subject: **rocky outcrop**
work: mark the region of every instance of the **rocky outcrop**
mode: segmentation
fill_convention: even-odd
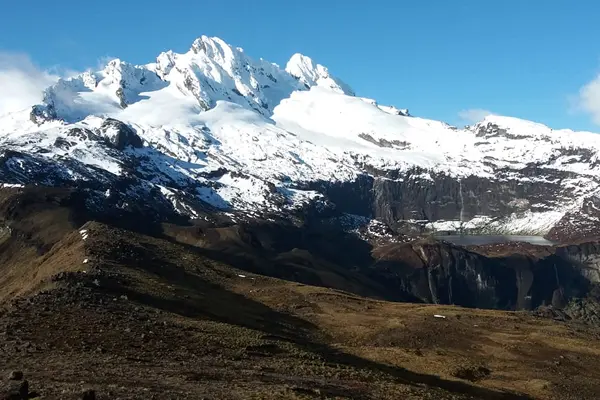
[[[116,95],[119,100],[119,104],[121,108],[125,109],[128,105],[124,94],[123,88],[121,85],[116,91]]]
[[[76,138],[77,139],[87,141],[85,140],[92,141],[99,141],[103,140],[103,137],[99,135],[95,132],[89,129],[82,128],[76,127],[69,130],[67,134],[68,137]]]
[[[100,127],[100,131],[107,136],[113,146],[119,150],[123,150],[127,147],[139,148],[143,147],[143,141],[130,126],[118,120],[110,118],[107,118]]]
[[[51,121],[57,119],[57,115],[55,109],[50,103],[49,105],[36,105],[32,107],[30,114],[30,119],[34,124],[40,125],[46,122]]]

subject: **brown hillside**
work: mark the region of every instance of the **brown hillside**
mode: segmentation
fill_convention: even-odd
[[[375,294],[380,287],[351,269],[334,263],[324,249],[281,249],[276,261],[266,255],[267,239],[257,239],[255,257],[244,264],[246,252],[237,252],[235,246],[248,246],[248,239],[239,240],[240,228],[219,228],[219,237],[211,236],[214,229],[166,226],[162,235],[151,235],[115,227],[110,221],[84,223],[81,211],[76,212],[63,195],[45,195],[13,193],[1,203],[2,219],[11,229],[0,245],[0,354],[0,375],[8,377],[10,371],[22,370],[36,396],[46,399],[80,398],[84,389],[94,389],[99,399],[562,399],[596,399],[600,389],[600,330],[592,326],[537,317],[530,313],[469,309],[447,306],[387,302],[350,293],[362,289],[366,295]],[[295,282],[294,276],[320,284],[349,289],[337,290]]]

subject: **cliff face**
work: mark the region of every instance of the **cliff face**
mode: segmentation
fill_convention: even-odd
[[[509,243],[467,248],[436,240],[413,240],[406,238],[404,243],[392,242],[398,238],[393,235],[370,243],[352,234],[341,232],[335,224],[327,225],[312,220],[311,223],[294,225],[268,223],[236,225],[220,228],[202,228],[198,234],[203,243],[242,268],[307,284],[326,286],[359,294],[388,300],[457,305],[467,307],[512,310],[533,310],[542,306],[551,306],[557,310],[574,309],[570,306],[579,300],[592,298],[596,286],[600,281],[600,243],[594,243],[566,246],[537,246],[520,243]],[[367,231],[374,231],[375,227],[369,227]],[[191,244],[197,240],[189,238]]]
[[[521,177],[538,174],[545,176],[545,180],[535,180],[512,179],[509,171],[498,171],[496,179],[475,176],[459,177],[417,169],[406,171],[369,171],[374,175],[360,175],[352,182],[314,182],[307,185],[307,189],[319,191],[335,204],[338,211],[377,218],[392,226],[403,220],[446,221],[467,222],[478,216],[486,216],[482,222],[471,226],[483,232],[527,234],[545,234],[561,216],[554,216],[547,220],[540,216],[526,224],[513,222],[533,213],[542,213],[553,210],[557,200],[565,197],[564,189],[560,183],[563,179],[573,178],[572,174],[565,172],[540,169],[532,166],[519,171]]]
[[[600,283],[600,243],[596,242],[590,242],[560,247],[557,251],[557,255],[562,259],[574,266],[580,273],[584,277],[592,283]]]
[[[514,253],[503,256],[489,256],[445,243],[410,243],[390,246],[375,250],[375,258],[380,257],[375,264],[371,273],[380,279],[396,286],[409,299],[431,303],[459,305],[469,307],[517,310],[529,310],[546,305],[562,309],[573,299],[586,297],[594,283],[598,281],[598,268],[600,257],[600,246],[593,244],[555,248],[548,248],[541,254]]]
[[[439,304],[455,304],[470,307],[493,308],[513,308],[517,293],[514,272],[499,267],[497,263],[482,256],[458,247],[437,243],[431,244],[404,244],[395,249],[379,249],[376,253],[382,252],[382,259],[375,264],[373,273],[379,275],[381,279],[388,280],[407,296],[406,299]]]

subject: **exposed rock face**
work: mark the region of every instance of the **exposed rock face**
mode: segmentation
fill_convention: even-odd
[[[478,304],[482,307],[495,308],[512,308],[511,299],[516,299],[516,285],[512,286],[511,290],[497,295],[495,288],[506,286],[511,279],[510,271],[496,270],[490,263],[486,262],[483,257],[460,248],[439,244],[413,246],[409,244],[403,245],[389,253],[390,249],[381,249],[387,254],[376,265],[376,270],[384,275],[386,280],[394,281],[400,291],[413,300],[439,304],[455,304],[472,307]]]
[[[572,263],[586,279],[593,283],[600,283],[600,243],[596,242],[589,242],[575,245],[568,245],[557,249],[557,255],[563,259]]]
[[[77,127],[78,128],[72,128],[67,134],[67,136],[82,140],[97,141],[103,140],[102,139],[102,137],[95,132],[91,130]]]
[[[307,284],[324,286],[389,300],[458,305],[468,307],[514,310],[532,310],[542,306],[551,306],[571,316],[594,320],[599,296],[594,295],[594,287],[600,287],[600,246],[597,242],[558,247],[525,245],[514,243],[466,248],[443,242],[425,239],[393,243],[399,238],[382,223],[370,223],[363,234],[372,234],[382,240],[369,242],[352,233],[352,221],[344,221],[332,208],[319,213],[299,213],[298,217],[314,215],[293,225],[288,220],[239,222],[209,220],[210,209],[198,219],[204,221],[186,229],[185,238],[191,246],[201,242],[215,257],[251,272],[274,276]],[[103,221],[128,229],[154,235],[164,235],[162,221],[177,225],[185,221],[182,217],[170,211],[170,204],[161,202],[158,193],[148,192],[137,202],[129,202],[125,194],[134,182],[114,182],[107,194],[90,188],[77,190],[25,187],[13,201],[6,201],[2,213],[7,227],[22,220],[19,207],[41,201],[52,207],[59,204],[72,210],[71,219],[81,224],[88,220]],[[345,231],[339,229],[347,223]],[[325,211],[331,214],[324,219]]]
[[[142,139],[138,136],[132,128],[120,121],[110,118],[106,118],[99,130],[106,135],[114,147],[119,150],[123,150],[127,147],[139,148],[143,147]]]
[[[40,125],[46,122],[56,119],[57,117],[54,107],[50,104],[51,105],[36,105],[32,107],[30,114],[30,119],[34,124]]]
[[[593,195],[583,199],[580,208],[567,212],[561,220],[551,228],[547,236],[549,239],[564,243],[580,241],[583,239],[591,240],[589,239],[600,237],[600,197]]]
[[[116,93],[117,98],[119,99],[119,103],[121,107],[121,108],[125,109],[128,105],[125,98],[123,88],[121,85],[117,90]]]
[[[469,220],[479,215],[484,215],[490,218],[506,218],[515,213],[548,211],[554,207],[557,200],[566,196],[565,190],[559,182],[574,175],[570,173],[531,167],[520,171],[523,176],[534,175],[545,178],[544,182],[531,181],[527,182],[510,178],[508,171],[500,171],[495,179],[472,176],[460,178],[440,173],[433,173],[420,169],[405,171],[369,171],[374,175],[361,175],[353,182],[323,182],[311,184],[309,188],[321,191],[334,203],[340,211],[377,218],[391,225],[400,220]],[[531,231],[537,233],[534,226]]]
[[[375,279],[389,282],[413,300],[441,304],[452,304],[470,307],[518,310],[530,310],[543,305],[551,305],[557,308],[563,308],[570,300],[586,297],[591,287],[591,278],[596,279],[596,275],[590,275],[587,267],[574,261],[573,257],[566,255],[575,253],[577,249],[557,248],[549,248],[541,250],[542,254],[535,255],[525,254],[515,254],[498,257],[490,257],[459,247],[444,243],[428,243],[420,244],[412,243],[385,247],[376,251],[381,257],[376,264],[371,276]],[[597,245],[590,245],[594,254],[589,260],[598,260]]]
[[[581,246],[558,247],[526,245],[514,243],[495,245],[493,249],[483,246],[467,248],[432,240],[369,245],[326,224],[298,227],[270,224],[253,224],[222,229],[208,229],[202,235],[204,243],[213,243],[224,254],[230,251],[245,268],[255,265],[253,272],[262,273],[270,266],[280,277],[314,285],[323,285],[389,300],[457,305],[468,307],[513,310],[533,310],[541,306],[550,306],[556,309],[577,310],[582,315],[592,314],[594,310],[585,304],[596,304],[591,298],[600,269],[600,245],[593,243]],[[232,242],[223,241],[222,237],[232,237]],[[335,279],[321,277],[342,275]],[[323,268],[329,271],[323,275]]]

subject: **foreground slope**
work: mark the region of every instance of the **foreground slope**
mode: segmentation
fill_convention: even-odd
[[[600,384],[598,368],[597,326],[540,317],[528,312],[489,311],[437,305],[391,303],[341,291],[268,277],[282,272],[264,265],[263,276],[244,270],[245,262],[236,263],[232,249],[225,258],[222,251],[216,251],[215,242],[247,244],[244,231],[225,227],[204,235],[205,227],[176,225],[116,227],[129,224],[123,215],[112,220],[106,212],[104,223],[89,221],[89,211],[79,205],[83,199],[66,190],[3,190],[1,222],[9,231],[0,243],[0,276],[12,275],[11,280],[1,279],[0,347],[3,353],[0,371],[23,370],[32,390],[44,398],[77,398],[83,389],[94,389],[100,399],[169,398],[222,398],[475,399],[594,399]],[[368,290],[366,283],[338,266],[321,264],[306,268],[322,276],[337,275],[336,286],[355,284]],[[297,274],[303,270],[298,258],[288,266]],[[316,249],[297,249],[306,261]]]
[[[104,69],[60,80],[44,92],[42,102],[25,110],[0,117],[0,180],[7,184],[81,185],[112,200],[124,210],[141,201],[196,219],[207,210],[251,218],[311,212],[358,215],[364,220],[377,219],[400,231],[412,223],[413,229],[454,230],[470,229],[475,232],[542,234],[559,241],[598,235],[598,185],[600,140],[596,134],[552,129],[532,122],[506,117],[491,116],[471,127],[460,129],[441,122],[411,116],[408,111],[378,104],[376,100],[356,96],[352,89],[322,66],[300,53],[291,57],[285,69],[264,60],[251,58],[241,49],[230,46],[220,39],[203,36],[195,40],[187,53],[162,52],[153,63],[136,66],[121,60],[110,61]]]

